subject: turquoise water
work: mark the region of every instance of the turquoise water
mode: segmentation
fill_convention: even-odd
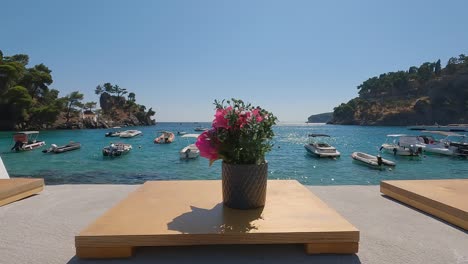
[[[194,132],[196,126],[210,127],[210,123],[160,123],[156,126],[148,127],[135,127],[143,132],[143,136],[127,139],[107,138],[103,135],[109,130],[73,130],[41,131],[40,139],[45,140],[47,148],[53,143],[61,146],[72,140],[82,143],[82,149],[61,154],[43,154],[40,149],[32,151],[17,153],[8,151],[13,144],[11,132],[0,132],[0,153],[11,176],[43,177],[47,184],[92,183],[119,183],[126,184],[141,183],[147,180],[165,180],[220,179],[221,161],[217,161],[210,168],[207,159],[201,158],[194,160],[180,160],[178,152],[181,148],[194,141],[178,137],[172,144],[162,145],[153,144],[153,140],[162,130]],[[431,155],[418,158],[398,157],[388,154],[382,154],[384,158],[396,161],[397,165],[394,169],[381,171],[372,169],[352,162],[350,155],[355,150],[377,155],[379,146],[385,141],[387,134],[398,133],[417,134],[417,131],[410,131],[403,127],[381,127],[337,126],[318,124],[299,124],[295,125],[279,125],[275,127],[275,148],[266,156],[269,163],[269,179],[295,179],[306,185],[375,185],[386,179],[423,179],[468,178],[468,159]],[[307,143],[308,133],[325,133],[333,136],[330,141],[343,155],[337,159],[318,159],[307,154],[303,146]],[[133,149],[128,155],[111,159],[102,157],[101,150],[111,142],[125,142],[133,145]]]

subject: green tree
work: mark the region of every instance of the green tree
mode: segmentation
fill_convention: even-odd
[[[441,72],[441,62],[439,58],[435,64],[435,74],[436,76],[440,76]]]
[[[97,103],[95,102],[86,102],[83,107],[85,110],[90,111],[96,107]]]
[[[4,95],[4,99],[9,109],[8,114],[9,112],[9,117],[12,123],[15,124],[27,121],[28,117],[29,117],[28,112],[29,109],[34,102],[29,94],[27,89],[21,86],[15,86],[8,89]]]
[[[76,113],[79,109],[83,107],[82,101],[84,97],[84,95],[78,91],[75,91],[64,97],[64,99],[66,103],[66,123],[68,124],[71,117],[73,113]]]
[[[128,94],[128,101],[135,102],[136,98],[134,97],[136,97],[135,93],[131,92]]]

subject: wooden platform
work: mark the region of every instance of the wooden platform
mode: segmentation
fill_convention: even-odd
[[[112,258],[131,257],[134,247],[149,246],[174,246],[236,244],[304,244],[306,252],[310,254],[330,253],[349,254],[358,253],[359,231],[352,225],[297,181],[276,181],[268,181],[266,206],[260,209],[250,210],[236,210],[222,206],[221,181],[153,181],[147,182],[81,232],[75,237],[76,255],[81,258]]]
[[[0,179],[0,206],[19,200],[38,193],[42,191],[44,187],[44,179],[24,178],[12,178],[10,179]]]
[[[414,207],[425,212],[440,218],[450,223],[460,227],[467,231],[468,227],[468,179],[452,179],[448,180],[408,180],[386,181],[382,181],[380,185],[380,189],[382,193],[399,201]]]

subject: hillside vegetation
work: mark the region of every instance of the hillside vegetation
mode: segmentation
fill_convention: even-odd
[[[468,123],[468,57],[462,54],[455,58],[450,58],[445,68],[442,68],[440,60],[433,62],[425,62],[420,67],[412,66],[406,71],[388,72],[367,80],[357,87],[359,96],[334,108],[332,124],[367,125],[402,125],[429,124]]]
[[[16,130],[56,128],[90,128],[107,127],[115,125],[150,125],[155,123],[151,118],[155,113],[152,109],[146,110],[146,106],[135,104],[135,93],[128,93],[126,89],[107,83],[102,86],[98,86],[101,90],[96,89],[96,93],[100,95],[100,103],[102,110],[95,110],[97,102],[83,102],[85,96],[78,90],[59,98],[59,90],[50,88],[53,82],[52,71],[42,63],[28,68],[29,56],[25,54],[18,54],[6,57],[0,50],[0,130]],[[127,99],[123,96],[128,94]]]

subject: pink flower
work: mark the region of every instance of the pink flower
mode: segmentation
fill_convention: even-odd
[[[225,109],[217,109],[215,115],[215,119],[213,120],[212,127],[217,129],[218,128],[222,128],[229,129],[229,120],[226,118],[229,113],[232,109],[232,107],[228,107]]]
[[[214,131],[210,130],[209,131],[205,131],[199,136],[198,137],[196,143],[195,143],[197,147],[200,151],[200,155],[210,160],[210,166],[215,160],[219,159],[219,157],[217,147],[217,142],[213,141],[210,137],[210,136]]]
[[[259,108],[255,108],[257,109],[252,110],[252,116],[256,118],[256,120],[258,123],[262,121],[263,119],[263,118],[260,113],[260,109]]]
[[[238,114],[238,118],[237,123],[236,125],[240,128],[243,128],[248,122],[250,118],[251,114],[249,111],[242,111]]]

